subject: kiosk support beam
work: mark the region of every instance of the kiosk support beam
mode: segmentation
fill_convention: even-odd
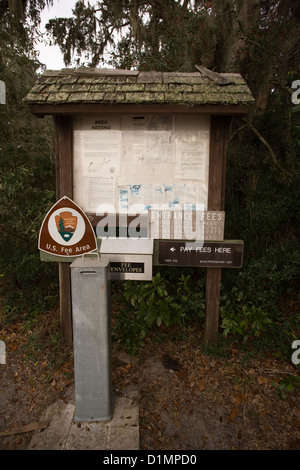
[[[55,116],[55,141],[56,163],[56,177],[57,199],[67,195],[71,200],[73,196],[72,159],[72,116]],[[73,340],[72,327],[71,283],[70,263],[65,263],[61,262],[59,265],[59,281],[60,303],[60,316],[62,340],[67,343],[71,344]]]
[[[226,166],[226,146],[229,132],[230,116],[220,116],[216,115],[211,117],[210,146],[209,175],[208,200],[208,210],[215,211],[224,210],[225,196]],[[219,321],[220,288],[221,284],[221,268],[207,268],[206,291],[206,308],[204,332],[204,343],[208,345],[216,341],[218,329]]]

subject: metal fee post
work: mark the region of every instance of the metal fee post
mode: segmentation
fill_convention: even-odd
[[[110,278],[109,269],[110,263],[108,259],[103,260],[98,257],[77,258],[71,265],[72,304],[73,326],[74,359],[75,371],[75,398],[76,406],[74,420],[78,422],[99,421],[104,421],[112,419],[113,406],[111,355],[110,306]]]

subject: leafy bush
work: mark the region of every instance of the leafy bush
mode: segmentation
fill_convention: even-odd
[[[234,335],[243,336],[246,340],[249,335],[259,337],[264,333],[264,342],[276,350],[280,349],[286,357],[286,347],[290,348],[290,341],[299,334],[299,313],[296,308],[290,310],[288,300],[298,289],[300,266],[300,249],[298,241],[293,238],[278,246],[274,245],[266,249],[263,256],[246,260],[243,267],[238,274],[231,272],[224,272],[223,279],[220,314],[221,312],[221,326],[224,335]]]
[[[296,239],[288,240],[279,245],[273,245],[266,249],[263,255],[257,258],[246,259],[243,268],[239,271],[238,276],[234,273],[224,272],[223,278],[224,284],[224,289],[230,292],[233,286],[249,301],[267,311],[275,319],[280,313],[279,307],[281,299],[285,299],[292,291],[297,290],[299,280],[300,264],[300,245]]]
[[[128,281],[122,285],[122,291],[123,300],[118,299],[122,304],[119,315],[115,323],[114,332],[115,338],[119,338],[124,346],[132,356],[134,355],[144,343],[144,339],[149,332],[155,327],[178,325],[196,316],[200,319],[204,317],[204,302],[203,281],[198,280],[193,283],[191,279],[191,275],[182,274],[175,282],[162,277],[161,272],[157,272],[153,277],[151,282]]]
[[[234,335],[243,335],[245,340],[250,332],[255,336],[260,336],[260,334],[273,324],[267,312],[260,307],[257,307],[245,299],[242,292],[238,292],[237,288],[233,288],[231,294],[229,295],[224,294],[222,300],[223,304],[220,309],[221,317],[222,319],[221,328],[223,328],[223,333],[225,337],[230,333]]]
[[[278,384],[273,382],[272,384],[275,388],[277,397],[282,400],[287,400],[287,393],[292,392],[299,386],[299,377],[295,375],[291,375],[288,377],[284,378],[280,380]]]
[[[10,129],[7,121],[7,132],[3,138],[0,147],[0,272],[5,288],[6,313],[12,310],[16,313],[25,310],[46,309],[53,305],[57,298],[57,267],[50,263],[41,263],[37,244],[40,225],[47,212],[55,200],[55,173],[53,128],[50,122],[38,123],[35,127],[30,125],[30,119],[21,121],[14,129]]]

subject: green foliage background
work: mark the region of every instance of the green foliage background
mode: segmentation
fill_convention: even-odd
[[[0,10],[0,79],[4,81],[6,86],[6,104],[0,105],[0,274],[0,284],[3,303],[2,317],[12,322],[22,313],[42,312],[54,305],[57,299],[57,267],[41,263],[37,246],[40,225],[45,215],[55,200],[54,128],[51,120],[39,120],[33,117],[22,101],[36,80],[36,71],[40,65],[36,59],[33,32],[26,23],[23,8],[15,2],[11,2],[13,15],[9,14],[8,5],[3,4]],[[30,4],[31,9],[26,18],[32,25],[37,21],[38,9],[49,2],[38,0]]]
[[[10,136],[10,128],[6,139],[3,139],[0,149],[0,159],[1,163],[0,172],[1,183],[0,200],[1,209],[0,218],[1,235],[0,252],[0,271],[5,288],[6,304],[6,312],[12,311],[18,313],[27,309],[31,310],[48,308],[54,303],[49,301],[54,299],[57,295],[52,288],[57,284],[55,273],[55,266],[41,263],[37,245],[38,235],[41,222],[55,199],[55,182],[53,158],[53,146],[50,136],[48,125],[31,126],[26,122],[14,126],[14,135]]]

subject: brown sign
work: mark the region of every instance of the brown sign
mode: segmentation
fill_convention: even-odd
[[[64,196],[53,206],[47,214],[42,224],[40,231],[38,245],[39,250],[57,256],[77,256],[95,251],[97,247],[96,237],[92,226],[85,213],[81,210],[79,206],[66,196]]]
[[[224,239],[224,235],[225,211],[210,211],[188,210],[170,210],[152,209],[148,211],[148,237],[157,239],[198,240],[214,240],[218,241]]]
[[[177,241],[173,242],[169,241],[159,241],[159,264],[165,265],[176,266],[207,267],[238,268],[242,267],[243,257],[243,241],[238,240],[236,241],[208,242],[191,242]]]

